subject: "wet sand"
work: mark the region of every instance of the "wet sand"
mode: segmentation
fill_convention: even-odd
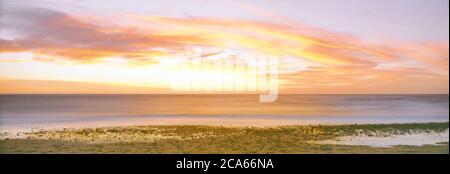
[[[441,153],[448,154],[448,122],[435,123],[391,124],[343,125],[306,125],[284,126],[251,127],[247,126],[206,126],[202,125],[138,126],[83,128],[46,129],[35,129],[13,134],[5,132],[1,133],[0,148],[0,153]]]

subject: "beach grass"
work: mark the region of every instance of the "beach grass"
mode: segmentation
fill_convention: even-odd
[[[360,135],[375,136],[387,136],[409,134],[417,132],[441,132],[448,131],[449,125],[448,121],[440,123],[381,124],[353,125],[324,125],[302,126],[254,127],[200,126],[196,125],[188,126],[139,126],[81,129],[44,130],[22,133],[26,136],[19,138],[0,139],[0,153],[148,153],[152,154],[156,153],[173,154],[183,153],[192,154],[221,154],[225,153],[238,154],[257,154],[310,153],[315,154],[342,153],[434,153],[449,154],[448,142],[441,142],[434,145],[411,146],[401,145],[390,147],[373,147],[362,145],[347,145],[319,144],[314,142],[331,139],[342,136],[356,136]]]

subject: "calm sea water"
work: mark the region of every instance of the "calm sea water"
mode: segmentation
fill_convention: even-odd
[[[119,124],[135,119],[151,124],[159,124],[159,122],[179,124],[225,124],[229,123],[256,124],[264,122],[273,124],[330,123],[386,123],[409,122],[426,122],[449,121],[449,95],[280,95],[275,103],[258,103],[258,95],[0,95],[0,125],[5,126],[29,124],[68,124],[76,122],[91,123],[99,123],[112,120]]]

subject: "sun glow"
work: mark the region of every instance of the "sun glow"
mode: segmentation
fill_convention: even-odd
[[[239,15],[235,16],[227,13],[211,15],[193,12],[193,16],[185,14],[175,15],[165,11],[144,13],[140,10],[135,10],[107,13],[82,9],[78,12],[56,7],[37,8],[32,6],[26,7],[11,3],[16,8],[4,8],[1,22],[2,30],[0,34],[0,80],[10,83],[15,80],[28,81],[39,84],[48,91],[54,90],[49,86],[46,88],[44,83],[49,81],[91,83],[124,87],[148,88],[150,93],[160,90],[170,91],[172,82],[178,80],[177,87],[187,90],[202,90],[215,92],[238,91],[267,91],[271,89],[257,73],[249,74],[256,65],[254,59],[271,56],[278,57],[279,91],[289,93],[448,93],[449,55],[447,37],[440,37],[434,40],[406,40],[393,37],[372,41],[361,35],[338,30],[334,27],[320,27],[303,23],[290,17],[300,17],[301,13],[288,17],[269,11],[259,9],[255,6],[244,12],[236,11]],[[190,68],[189,59],[194,48],[202,48],[203,66]],[[235,69],[231,71],[223,67],[215,67],[213,62],[223,62],[225,66],[231,55],[237,59]],[[34,88],[27,84],[22,87],[4,88],[8,93],[12,91],[21,92],[19,88]],[[415,32],[415,36],[430,33],[408,29],[404,32]],[[248,14],[263,15],[263,18],[253,18]],[[145,8],[159,8],[157,4]],[[373,25],[373,30],[383,25]],[[194,85],[187,82],[202,82]],[[179,78],[180,74],[189,78]],[[247,66],[240,66],[241,62]]]

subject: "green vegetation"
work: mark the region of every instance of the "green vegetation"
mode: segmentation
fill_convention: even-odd
[[[111,128],[77,129],[67,129],[59,131],[40,131],[24,133],[27,138],[17,139],[6,139],[0,140],[0,153],[449,153],[448,142],[434,145],[414,146],[396,146],[388,148],[378,148],[366,146],[358,146],[315,144],[314,141],[330,139],[340,136],[354,135],[387,136],[395,134],[407,134],[417,132],[442,132],[448,130],[450,124],[446,123],[389,124],[357,125],[342,125],[292,126],[268,127],[263,128],[255,127],[232,127],[210,126],[142,126]]]

